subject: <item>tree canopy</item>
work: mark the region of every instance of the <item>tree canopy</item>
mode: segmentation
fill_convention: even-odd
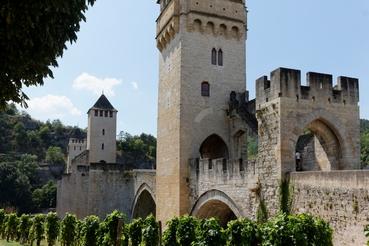
[[[80,22],[86,20],[84,13],[85,13],[89,5],[93,5],[96,0],[55,0],[51,1],[37,0],[22,0],[18,1],[6,0],[0,0],[0,82],[1,86],[0,95],[0,109],[4,109],[7,102],[12,101],[19,103],[23,106],[27,106],[26,101],[29,97],[21,90],[24,86],[28,87],[34,85],[43,85],[45,78],[53,78],[53,74],[50,67],[58,67],[57,58],[62,56],[68,42],[72,43],[76,41],[77,37],[76,33],[80,30]]]

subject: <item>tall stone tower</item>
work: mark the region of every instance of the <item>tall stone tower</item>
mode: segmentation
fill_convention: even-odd
[[[94,105],[88,112],[88,122],[87,145],[87,149],[89,152],[89,162],[92,163],[102,162],[109,163],[116,163],[116,123],[117,111],[111,104],[108,100],[105,95],[101,95],[101,96]]]
[[[221,149],[220,142],[227,147],[231,144],[230,124],[226,114],[230,92],[246,92],[246,63],[245,44],[247,27],[245,1],[241,0],[158,0],[161,12],[157,22],[157,46],[160,51],[159,68],[158,132],[157,169],[157,216],[159,220],[165,221],[173,216],[190,213],[190,204],[188,184],[188,171],[190,159],[203,157],[201,153],[202,145],[206,140],[210,140],[215,148]],[[225,150],[217,158],[232,158],[232,152]]]

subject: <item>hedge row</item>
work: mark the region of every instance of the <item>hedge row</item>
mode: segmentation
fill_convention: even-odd
[[[161,226],[152,215],[144,219],[134,220],[130,223],[125,223],[125,218],[122,213],[115,211],[109,215],[102,222],[97,216],[89,216],[82,220],[78,220],[74,215],[68,214],[60,221],[54,212],[46,215],[37,215],[33,216],[23,215],[19,217],[15,214],[6,214],[4,210],[0,210],[0,235],[3,239],[17,241],[24,245],[32,245],[35,241],[38,246],[42,240],[46,240],[49,246],[54,246],[58,240],[64,246],[155,246],[159,245],[168,246],[219,246],[223,245],[232,246],[288,246],[292,245],[305,246],[327,246],[332,245],[332,230],[329,224],[320,219],[305,214],[297,215],[290,215],[280,214],[262,225],[247,219],[240,219],[229,222],[226,228],[222,228],[217,220],[213,218],[202,220],[187,216],[172,219],[167,223],[165,232],[161,233]]]

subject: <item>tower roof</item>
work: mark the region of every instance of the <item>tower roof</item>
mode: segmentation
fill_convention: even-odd
[[[109,110],[116,110],[112,105],[104,94],[103,93],[93,106],[92,108],[102,109]]]

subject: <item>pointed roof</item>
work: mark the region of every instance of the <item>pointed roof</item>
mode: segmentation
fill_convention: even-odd
[[[109,110],[116,110],[109,101],[103,93],[98,100],[96,102],[92,108],[102,109]]]

